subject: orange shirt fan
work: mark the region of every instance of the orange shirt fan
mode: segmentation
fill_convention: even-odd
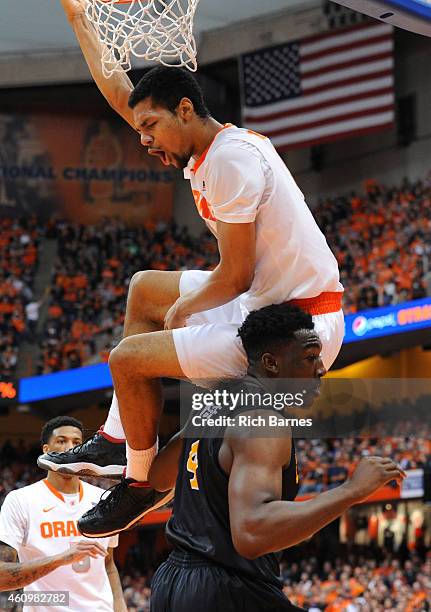
[[[196,44],[193,34],[193,20],[199,0],[86,0],[86,16],[95,26],[102,48],[102,66],[104,75],[109,78],[114,72],[131,69],[131,56],[161,63],[168,66],[182,66],[196,72]]]

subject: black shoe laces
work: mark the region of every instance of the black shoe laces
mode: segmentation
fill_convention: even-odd
[[[124,494],[128,487],[128,483],[124,477],[122,477],[120,483],[115,484],[105,491],[102,495],[97,506],[98,510],[109,511],[114,511],[118,506]]]

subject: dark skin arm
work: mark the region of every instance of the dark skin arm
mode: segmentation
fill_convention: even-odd
[[[19,589],[28,585],[48,574],[61,566],[71,564],[88,556],[95,557],[106,554],[102,546],[96,542],[82,542],[73,543],[68,550],[60,554],[42,558],[34,561],[22,563],[18,562],[18,555],[16,550],[12,547],[0,541],[0,592]]]
[[[203,285],[198,289],[178,299],[165,315],[165,329],[172,329],[184,326],[186,317],[190,315],[220,306],[234,299],[249,289],[253,281],[255,270],[256,246],[255,223],[228,223],[217,221],[218,244],[220,255],[220,262]]]
[[[85,16],[85,4],[84,0],[60,0],[68,19],[74,31],[92,76],[97,86],[112,108],[117,112],[135,129],[133,117],[133,111],[128,106],[128,100],[134,86],[125,72],[117,72],[109,79],[104,76],[101,65],[102,48],[99,42],[96,30],[93,25]]]
[[[127,607],[125,602],[120,579],[118,571],[114,561],[113,548],[108,548],[108,554],[105,559],[105,566],[108,577],[113,595],[114,603],[114,612],[127,612]]]
[[[341,486],[321,494],[312,499],[301,502],[281,501],[282,481],[282,470],[290,453],[291,441],[281,438],[274,439],[242,438],[224,440],[228,447],[224,452],[228,459],[223,462],[223,453],[220,457],[221,466],[229,471],[229,507],[232,538],[235,547],[242,556],[251,559],[293,546],[306,539],[340,516],[351,506],[367,497],[381,486],[394,479],[401,480],[405,473],[397,467],[392,460],[378,457],[369,457],[362,459],[352,478]]]

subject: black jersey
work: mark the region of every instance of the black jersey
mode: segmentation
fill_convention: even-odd
[[[184,439],[183,449],[179,462],[179,472],[177,477],[173,515],[168,522],[166,529],[167,537],[177,550],[197,554],[211,562],[221,565],[230,570],[275,583],[279,586],[279,554],[271,553],[252,560],[242,557],[236,550],[232,541],[229,518],[228,491],[228,476],[222,469],[218,460],[219,451],[224,437],[217,438]],[[283,472],[282,499],[290,501],[296,497],[299,487],[299,480],[293,439],[290,464]],[[241,389],[245,386],[252,391],[262,391],[262,387],[256,378],[248,376],[241,381]]]

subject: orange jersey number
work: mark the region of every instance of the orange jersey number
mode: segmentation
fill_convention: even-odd
[[[198,458],[198,449],[200,440],[196,440],[191,446],[191,449],[188,457],[187,466],[188,471],[193,474],[193,478],[190,479],[190,485],[193,490],[199,490],[199,486],[197,478]]]

